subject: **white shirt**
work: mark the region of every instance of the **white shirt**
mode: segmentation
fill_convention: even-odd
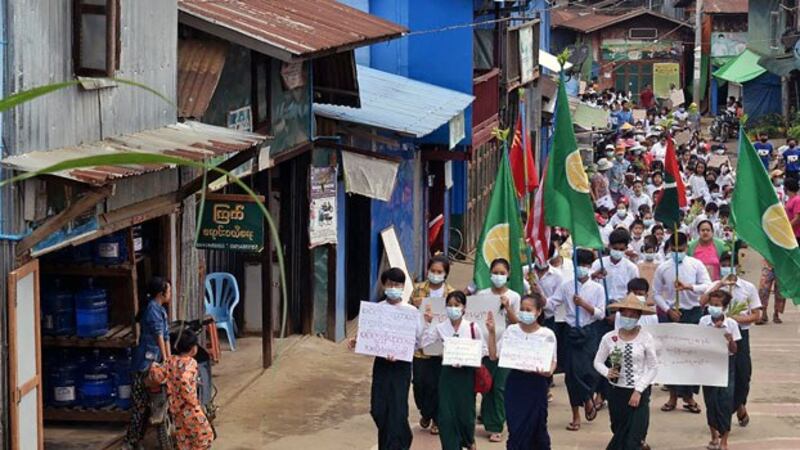
[[[397,303],[392,303],[387,300],[384,300],[378,303],[382,305],[387,305],[399,308],[403,308],[407,309],[412,310],[418,314],[421,314],[419,310],[414,305],[402,300]],[[420,344],[424,331],[423,321],[418,322],[416,333],[416,344],[417,348],[420,348]]]
[[[445,284],[443,283],[441,287],[438,289],[431,289],[430,288],[428,297],[435,298],[445,298]]]
[[[651,149],[652,154],[655,160],[664,162],[666,155],[666,146],[659,141],[654,144]]]
[[[744,303],[748,307],[740,314],[743,316],[750,315],[754,310],[761,309],[762,305],[759,296],[758,291],[755,285],[737,276],[736,284],[732,286],[732,290],[728,287],[720,285],[719,289],[732,293],[732,299],[727,311],[731,311],[737,309],[737,305]],[[750,328],[752,324],[739,324],[739,329],[746,330]],[[717,282],[708,289],[707,293],[712,291]]]
[[[628,229],[635,219],[633,215],[628,212],[624,217],[621,217],[615,212],[609,219],[607,226],[611,225],[610,226],[612,230],[615,229],[621,225],[626,229]]]
[[[639,277],[639,271],[636,265],[626,257],[615,263],[609,255],[601,260],[606,271],[605,286],[607,288],[609,301],[614,302],[624,298],[627,294],[627,284],[631,279]],[[592,266],[592,273],[601,270],[600,260],[596,260]],[[602,285],[602,281],[597,281]]]
[[[640,259],[643,252],[644,240],[644,234],[641,234],[637,240],[635,236],[631,235],[631,241],[628,247],[639,255]]]
[[[725,328],[726,333],[730,333],[734,341],[738,341],[741,340],[741,335],[738,324],[736,321],[728,317],[725,317],[722,328]],[[699,325],[701,326],[714,327],[716,326],[713,321],[711,315],[706,315],[700,318]],[[734,354],[729,352],[729,356]]]
[[[626,341],[621,338],[617,330],[606,333],[602,338],[593,363],[595,370],[606,378],[610,369],[604,364],[612,352],[617,347],[622,353],[622,360],[620,364],[620,372],[617,381],[610,383],[618,387],[633,389],[641,393],[652,384],[657,374],[658,366],[655,341],[650,333],[640,329],[638,335],[632,340]]]
[[[688,184],[690,185],[692,193],[692,198],[696,198],[701,197],[706,201],[710,199],[710,194],[707,183],[706,179],[702,176],[693,174],[689,177]]]
[[[515,312],[515,314],[519,314],[521,299],[521,295],[510,289],[507,289],[505,293],[501,296],[507,296],[509,303],[509,308]],[[487,288],[477,292],[476,295],[498,295],[493,293],[491,288]],[[507,311],[504,307],[500,311],[500,315],[504,318],[507,327],[509,324],[508,322]],[[502,332],[497,332],[496,339],[500,339],[502,335]]]
[[[550,266],[541,278],[537,274],[537,283],[541,289],[545,299],[551,297],[563,282],[561,275]],[[555,311],[545,307],[545,312],[544,310],[545,318],[549,319],[555,315]],[[526,266],[523,270],[526,276],[525,282],[526,284],[526,288],[531,289],[527,284],[527,277],[528,269]]]
[[[550,270],[556,273],[561,277],[562,281],[570,280],[574,278],[574,268],[573,263],[571,259],[562,257],[562,265],[557,267],[550,264]]]
[[[652,208],[653,204],[652,200],[650,196],[643,192],[638,196],[634,194],[629,197],[630,209],[635,214],[639,215],[639,207],[642,205],[648,205]]]
[[[692,287],[692,291],[682,291],[679,295],[679,305],[681,309],[690,309],[700,306],[699,300],[701,295],[710,287],[712,283],[705,265],[697,259],[687,255],[679,265],[679,280],[683,283]],[[653,281],[654,287],[654,298],[660,309],[667,311],[675,305],[675,266],[673,257],[668,257],[656,270]]]
[[[662,185],[656,186],[653,184],[649,184],[646,186],[647,194],[652,198],[650,199],[655,198],[655,194],[659,191],[663,190],[664,188],[664,184],[662,181]]]
[[[472,322],[462,318],[457,331],[449,320],[433,325],[426,322],[425,329],[419,348],[423,348],[439,342],[443,342],[445,338],[452,337],[456,337],[461,339],[474,339],[482,341],[482,352],[483,356],[488,356],[488,346],[482,334],[479,325],[471,326]],[[475,337],[473,338],[473,332]]]
[[[500,353],[503,343],[507,339],[513,339],[525,340],[529,339],[540,338],[553,343],[553,364],[557,363],[557,340],[554,332],[550,329],[541,325],[538,330],[530,333],[523,331],[519,324],[513,324],[507,328],[502,339],[498,342],[497,347],[498,357]]]
[[[590,279],[583,283],[579,283],[578,295],[587,302],[594,307],[593,314],[589,314],[585,309],[577,307],[573,300],[575,294],[574,281],[570,280],[563,282],[553,297],[547,299],[547,304],[551,309],[556,310],[563,304],[566,310],[566,322],[571,327],[576,327],[576,308],[580,309],[579,317],[580,327],[585,327],[598,320],[602,320],[605,316],[605,296],[603,287],[598,283]]]

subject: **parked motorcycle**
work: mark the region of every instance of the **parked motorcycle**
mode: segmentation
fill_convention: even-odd
[[[726,111],[719,115],[716,116],[712,124],[709,128],[709,133],[713,139],[719,142],[725,142],[738,136],[739,120],[733,112]]]
[[[173,450],[177,448],[175,438],[175,425],[169,410],[169,399],[165,385],[151,387],[150,396],[150,425],[156,428],[157,436],[161,450]],[[213,423],[218,408],[214,401],[217,394],[217,390],[212,381],[211,364],[211,358],[205,347],[198,345],[198,350],[194,358],[198,364],[198,398],[207,418],[215,433]],[[206,325],[212,323],[213,319],[182,321],[173,321],[170,325],[170,343],[176,343],[181,333],[187,330],[200,334]],[[171,352],[175,353],[177,349],[173,347]]]

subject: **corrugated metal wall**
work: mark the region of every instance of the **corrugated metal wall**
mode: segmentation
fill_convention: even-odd
[[[19,107],[8,115],[8,151],[12,154],[74,145],[118,134],[159,127],[176,121],[175,107],[147,91],[127,86],[88,91],[75,87],[54,93]],[[64,0],[28,0],[11,2],[8,9],[9,63],[9,93],[43,85],[73,79],[72,48],[72,2]],[[121,37],[120,68],[115,77],[142,83],[160,92],[174,102],[176,98],[177,23],[177,0],[137,0],[120,2]]]

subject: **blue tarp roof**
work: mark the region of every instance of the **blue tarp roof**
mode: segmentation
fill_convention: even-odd
[[[398,132],[419,138],[429,134],[448,122],[471,104],[474,99],[472,95],[466,94],[360,65],[357,66],[361,108],[314,103],[314,113],[322,117],[361,124]]]

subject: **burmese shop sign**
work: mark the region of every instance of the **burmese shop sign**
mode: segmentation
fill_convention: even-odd
[[[260,252],[264,246],[264,218],[262,213],[254,199],[247,195],[207,194],[201,218],[200,231],[196,241],[196,247],[203,249],[240,251],[245,252]],[[263,202],[264,198],[259,196],[259,201]]]

